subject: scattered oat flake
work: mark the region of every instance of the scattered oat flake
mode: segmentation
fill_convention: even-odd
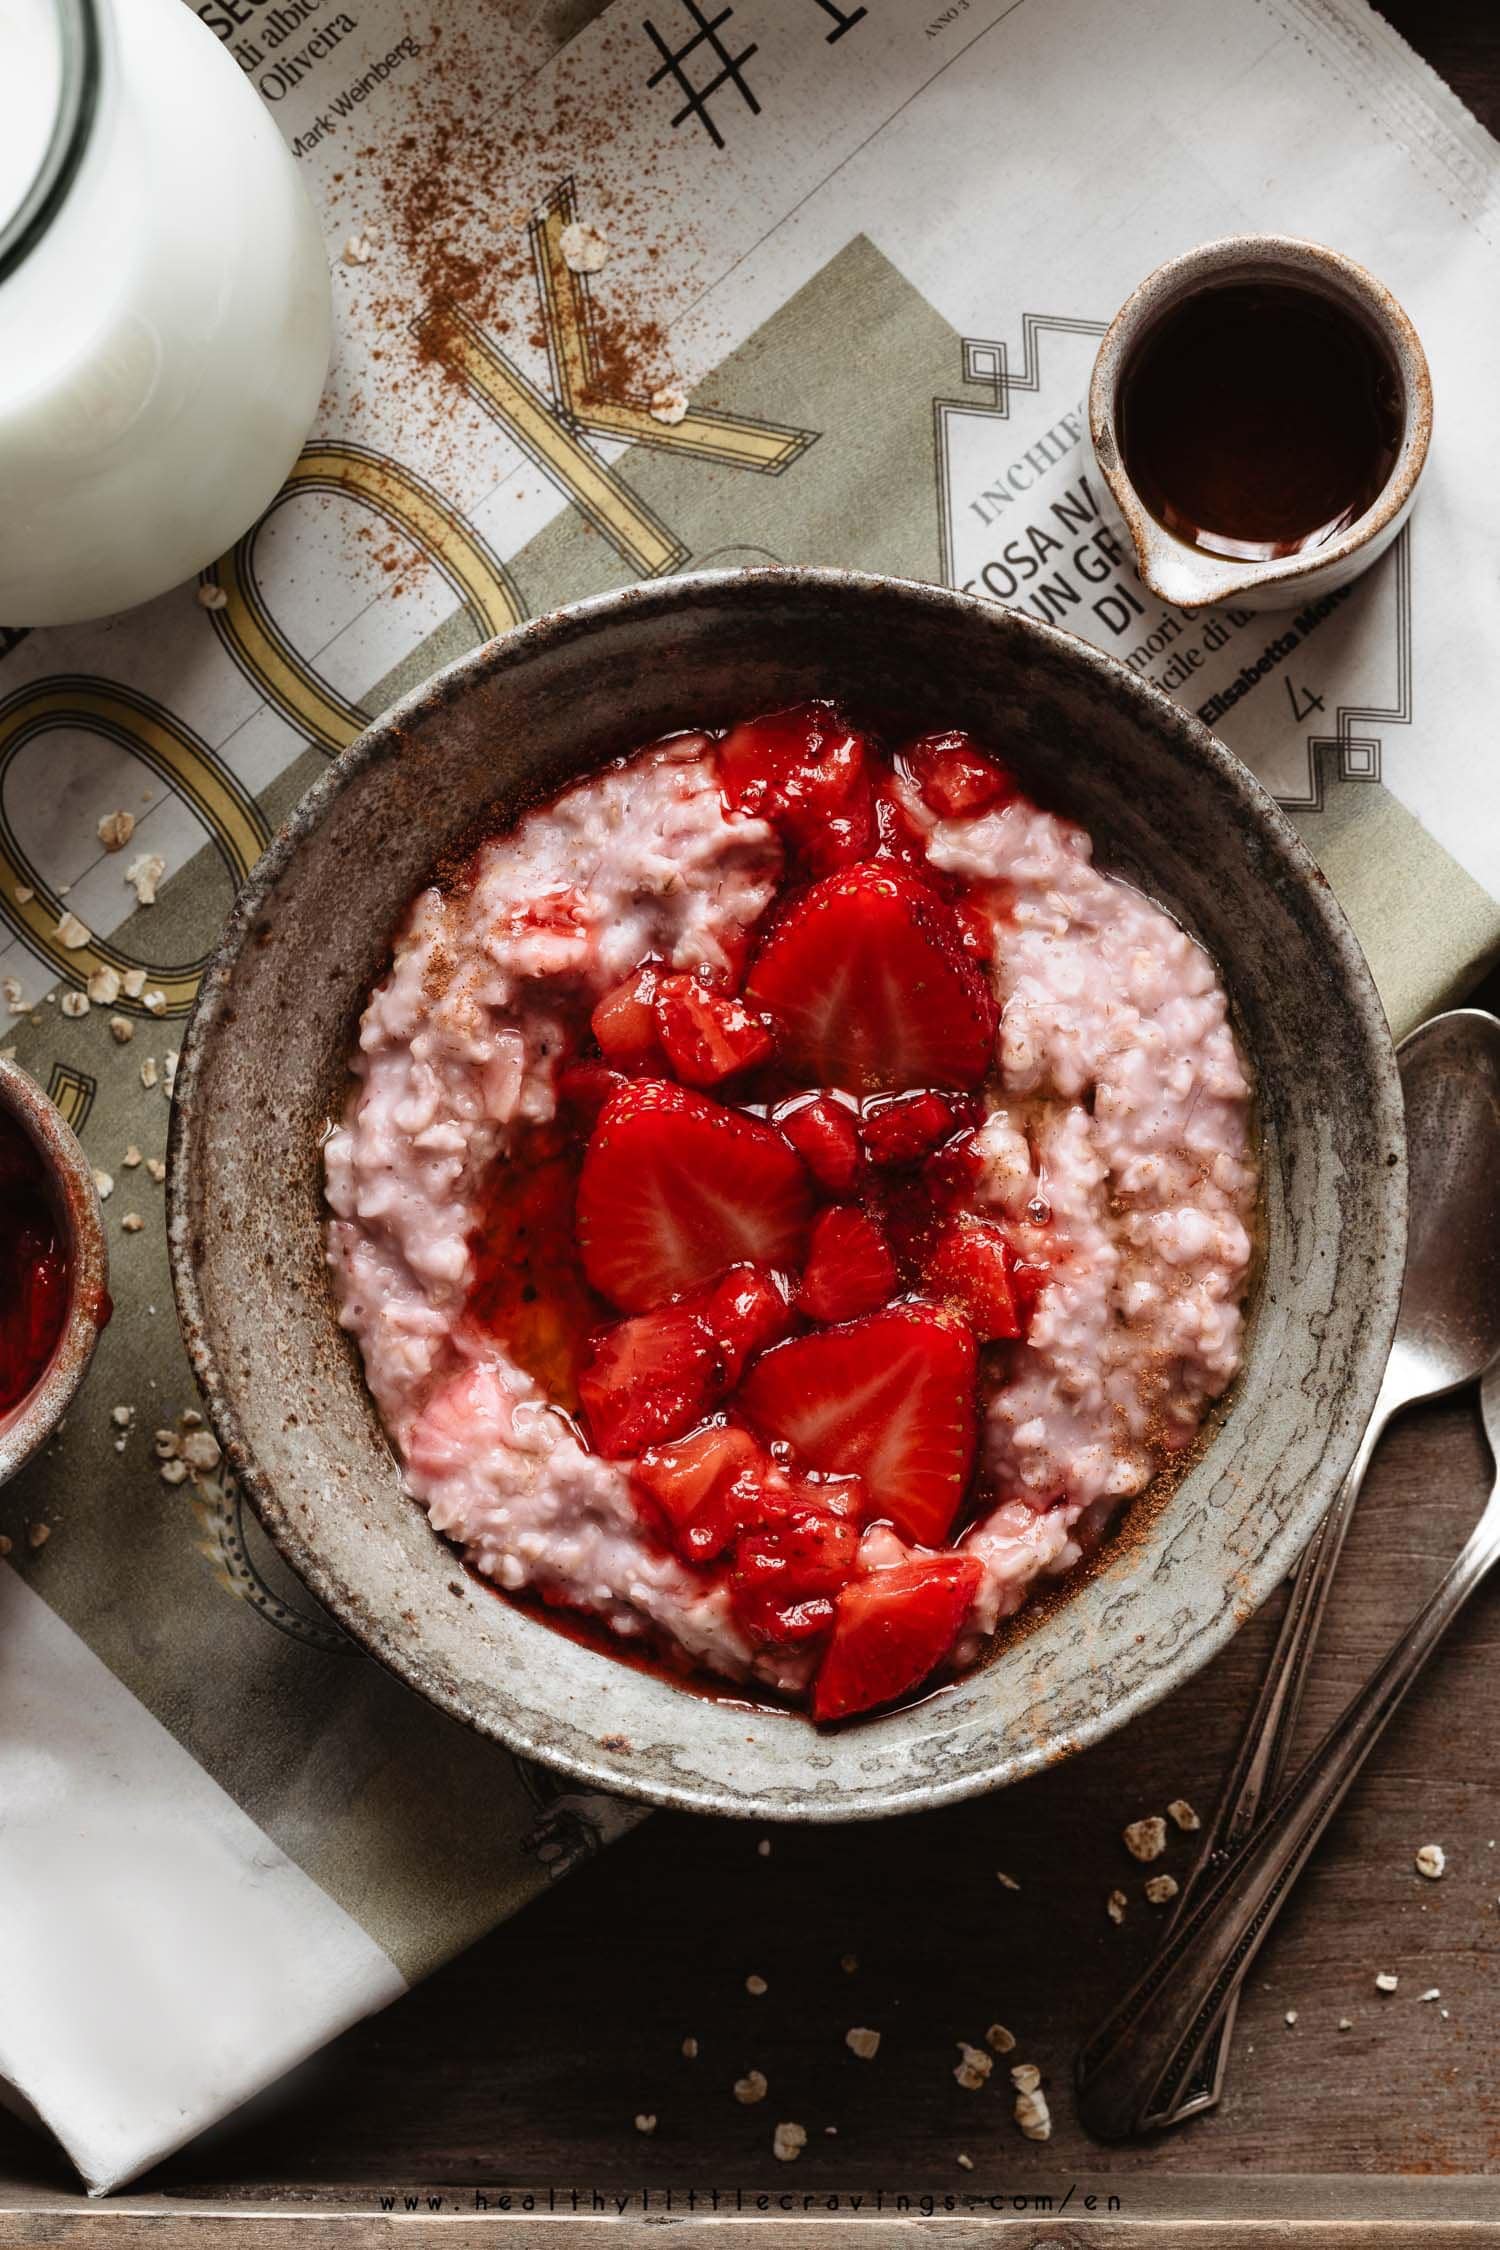
[[[1004,2025],[996,2021],[990,2025],[986,2033],[986,2043],[997,2054],[1001,2055],[1014,2051],[1017,2044],[1015,2035]]]
[[[95,1188],[101,1202],[113,1194],[114,1180],[108,1172],[95,1168],[92,1175]]]
[[[159,1080],[159,1072],[156,1060],[147,1056],[140,1065],[140,1078],[142,1086],[149,1090],[157,1085]]]
[[[371,262],[375,255],[376,245],[371,237],[361,232],[352,235],[346,240],[341,254],[343,262],[348,265],[362,265]]]
[[[952,2073],[956,2082],[967,2090],[979,2090],[988,2080],[994,2067],[990,2053],[959,2040],[961,2060]]]
[[[852,2027],[845,2033],[845,2044],[853,2054],[861,2059],[873,2059],[878,2052],[881,2041],[881,2032],[867,2027]]]
[[[681,2043],[681,2053],[685,2059],[696,2060],[699,2055],[699,2043],[695,2036],[687,2036]]]
[[[180,1442],[178,1435],[173,1429],[159,1428],[153,1434],[153,1447],[159,1459],[175,1458],[179,1450]]]
[[[736,2100],[746,2106],[757,2104],[764,2099],[768,2090],[768,2082],[764,2074],[757,2069],[752,2069],[734,2083],[732,2091]]]
[[[220,1459],[220,1448],[212,1434],[204,1429],[190,1432],[182,1441],[178,1452],[190,1469],[209,1473],[217,1466]]]
[[[635,2129],[642,2134],[649,2135],[656,2131],[658,2120],[654,2114],[644,2113],[638,2113],[634,2120]]]
[[[1285,2012],[1284,2020],[1288,2026],[1294,2026],[1298,2019],[1298,2011],[1295,2009],[1290,2009]]]
[[[1164,1873],[1146,1881],[1144,1885],[1144,1893],[1149,1902],[1156,1906],[1167,1903],[1178,1894],[1179,1886],[1177,1880],[1169,1874]]]
[[[1041,2074],[1038,2066],[1030,2063],[1024,2063],[1012,2067],[1009,2074],[1013,2086],[1020,2092],[1033,2092],[1041,2085]]]
[[[768,1989],[767,1980],[758,1974],[751,1974],[745,1978],[745,1989],[750,1995],[758,1997],[765,1995]]]
[[[1352,2020],[1346,2017],[1339,2018],[1337,2029],[1341,2032],[1346,2032],[1354,2027]]]
[[[14,1017],[31,1013],[32,1004],[26,997],[22,983],[14,976],[7,976],[0,980],[0,995],[4,1000],[9,1014]]]
[[[1161,1816],[1149,1816],[1128,1824],[1123,1831],[1123,1840],[1128,1850],[1139,1862],[1150,1862],[1161,1856],[1166,1846],[1166,1822]]]
[[[111,1006],[119,999],[121,984],[119,972],[111,965],[105,963],[91,972],[87,980],[86,989],[89,1000],[96,1005]]]
[[[125,871],[124,880],[135,891],[138,904],[144,907],[155,904],[157,886],[166,872],[166,862],[162,855],[155,853],[143,853],[136,858]],[[200,600],[205,589],[200,588]],[[204,606],[223,606],[210,604]]]
[[[134,1419],[135,1409],[127,1404],[118,1404],[110,1409],[110,1420],[119,1427],[128,1428]]]
[[[133,1234],[142,1231],[144,1226],[144,1221],[140,1214],[132,1211],[123,1215],[120,1222],[122,1232]]]
[[[123,1167],[129,1169],[138,1168],[142,1161],[141,1151],[133,1144],[129,1144],[122,1160]]]
[[[1385,1993],[1391,1993],[1397,1990],[1399,1981],[1398,1975],[1394,1973],[1381,1971],[1376,1973],[1374,1980],[1377,1989]]]
[[[804,2150],[808,2138],[806,2130],[800,2123],[782,2122],[777,2125],[773,2134],[772,2147],[774,2156],[780,2161],[787,2162],[796,2160]]]
[[[600,271],[609,260],[611,253],[610,244],[602,232],[590,222],[574,220],[562,229],[558,243],[565,264],[572,273],[589,274]]]
[[[20,905],[25,905],[31,903],[36,895],[33,887],[25,884],[18,884],[13,887],[13,896],[16,903]]]
[[[967,2171],[971,2171],[975,2168],[972,2157],[965,2152],[959,2152],[956,2159],[958,2166]]]
[[[122,991],[127,998],[138,999],[144,990],[146,979],[146,970],[138,968],[134,968],[122,973]]]
[[[32,1550],[40,1549],[50,1538],[50,1526],[41,1521],[33,1521],[27,1524],[26,1538],[28,1547]]]
[[[772,1844],[770,1838],[761,1838],[758,1842],[756,1848],[758,1857],[766,1858],[772,1855]]]
[[[1019,1892],[1021,1888],[1020,1883],[1006,1871],[996,1870],[996,1880],[1006,1889],[1013,1892]]]
[[[130,840],[135,828],[135,817],[131,812],[122,809],[108,812],[101,816],[97,825],[98,839],[107,852],[114,852],[123,848]]]
[[[91,942],[92,934],[88,927],[70,910],[64,912],[56,924],[55,935],[67,950],[79,950]]]
[[[187,1479],[188,1471],[186,1463],[179,1459],[168,1459],[162,1463],[159,1472],[161,1480],[166,1484],[174,1487],[183,1483]]]
[[[1106,1910],[1112,1922],[1118,1925],[1123,1922],[1128,1904],[1127,1895],[1123,1890],[1116,1888],[1109,1893],[1106,1902]]]
[[[207,580],[200,583],[196,591],[197,604],[206,611],[215,612],[221,611],[228,606],[228,595],[226,590],[215,581]]]
[[[1432,1881],[1443,1877],[1446,1865],[1446,1854],[1441,1844],[1429,1843],[1420,1847],[1415,1855],[1415,1865],[1418,1872]]]
[[[71,1019],[82,1018],[88,1014],[90,1005],[87,992],[71,989],[63,991],[60,1003],[62,1015]]]
[[[1432,1987],[1421,1993],[1418,1997],[1420,2002],[1429,2003],[1438,2001],[1441,1997],[1440,1988]]]
[[[676,426],[686,418],[689,408],[688,396],[676,385],[667,385],[659,388],[652,393],[648,409],[651,417],[666,426]]]
[[[109,1019],[108,1028],[113,1039],[119,1044],[129,1043],[134,1038],[134,1025],[130,1019],[116,1014]]]
[[[1052,2129],[1050,2111],[1044,2094],[1039,2090],[1018,2092],[1014,2105],[1015,2120],[1023,2135],[1030,2140],[1041,2142],[1050,2139]]]
[[[1178,1829],[1185,1832],[1195,1831],[1201,1828],[1200,1817],[1190,1803],[1180,1798],[1170,1802],[1167,1807],[1167,1813]]]
[[[146,1159],[146,1167],[150,1176],[155,1183],[160,1184],[164,1182],[166,1175],[166,1165],[162,1160],[155,1158]]]
[[[167,1002],[165,993],[159,988],[154,988],[144,992],[141,998],[141,1005],[151,1015],[160,1016],[165,1013]]]

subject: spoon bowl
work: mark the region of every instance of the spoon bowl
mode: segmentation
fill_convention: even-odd
[[[1500,1351],[1500,1020],[1479,1009],[1459,1009],[1432,1019],[1410,1035],[1398,1051],[1406,1110],[1409,1171],[1408,1251],[1403,1295],[1386,1389],[1399,1392],[1399,1402],[1440,1395],[1478,1377]]]

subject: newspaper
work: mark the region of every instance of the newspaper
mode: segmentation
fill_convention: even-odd
[[[285,133],[327,218],[340,338],[334,374],[301,463],[264,521],[193,586],[122,618],[0,642],[0,969],[22,996],[3,1037],[71,1117],[104,1175],[118,1312],[64,1433],[0,1498],[15,1556],[0,1574],[7,1694],[0,1897],[20,1942],[0,2005],[0,2071],[98,2190],[123,2182],[451,1954],[637,1817],[464,1735],[358,1655],[282,1568],[231,1486],[210,1472],[165,1483],[157,1447],[180,1441],[193,1394],[170,1308],[159,1182],[174,1044],[231,891],[303,788],[392,696],[489,633],[568,599],[685,567],[775,561],[849,564],[959,585],[1080,632],[1206,715],[1290,810],[1364,941],[1397,1032],[1473,981],[1500,936],[1500,763],[1488,754],[1500,659],[1488,512],[1500,443],[1491,407],[1499,166],[1491,139],[1360,0],[1159,0],[1147,11],[1096,0],[579,0],[498,11],[480,0],[199,0]],[[1096,338],[1142,273],[1197,240],[1253,228],[1320,238],[1373,267],[1411,311],[1434,369],[1437,441],[1413,519],[1394,548],[1346,598],[1285,617],[1164,607],[1137,580],[1089,454],[1083,404]],[[484,253],[482,304],[424,296],[452,235]],[[141,997],[70,1016],[59,999],[103,965],[147,971]],[[117,809],[136,815],[127,851],[104,851],[97,822]],[[143,855],[164,862],[152,905],[124,877]],[[65,912],[91,933],[80,947],[56,935]]]

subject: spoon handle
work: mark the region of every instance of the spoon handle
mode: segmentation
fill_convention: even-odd
[[[1442,1584],[1258,1826],[1229,1855],[1191,1913],[1171,1932],[1144,1976],[1079,2056],[1076,2075],[1081,2119],[1088,2130],[1105,2140],[1124,2138],[1147,2123],[1156,2087],[1185,2077],[1211,2036],[1226,1998],[1247,1972],[1304,1863],[1391,1716],[1467,1597],[1500,1555],[1500,1487],[1499,1481],[1483,1516]]]
[[[1198,1888],[1252,1828],[1263,1803],[1273,1798],[1283,1779],[1311,1662],[1326,1610],[1330,1589],[1370,1460],[1396,1404],[1383,1388],[1358,1452],[1332,1504],[1302,1558],[1270,1663],[1194,1867],[1186,1878],[1166,1937],[1185,1919]],[[1141,2122],[1163,2129],[1214,2105],[1219,2100],[1236,2013],[1240,1979],[1235,1979],[1213,2033],[1191,2071],[1155,2088]]]

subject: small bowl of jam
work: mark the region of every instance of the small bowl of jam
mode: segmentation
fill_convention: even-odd
[[[90,1168],[72,1131],[35,1081],[13,1064],[0,1060],[0,1484],[7,1480],[51,1434],[79,1386],[111,1310],[104,1229]]]
[[[1095,455],[1132,538],[1142,578],[1159,597],[1187,608],[1231,600],[1256,609],[1290,607],[1342,585],[1369,566],[1394,539],[1411,507],[1430,441],[1433,395],[1425,354],[1411,322],[1389,291],[1362,267],[1330,249],[1289,237],[1245,236],[1205,244],[1157,268],[1128,298],[1100,345],[1088,404]]]

